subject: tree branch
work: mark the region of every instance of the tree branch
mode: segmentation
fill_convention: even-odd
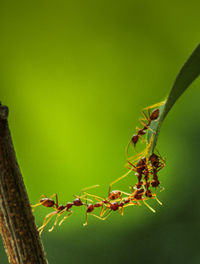
[[[3,238],[4,244],[9,261],[12,264],[44,264],[48,263],[46,259],[42,243],[35,224],[28,197],[19,167],[17,161],[8,125],[7,116],[8,118],[8,107],[0,105],[0,231]]]

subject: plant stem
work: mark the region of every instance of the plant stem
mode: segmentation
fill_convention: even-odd
[[[17,161],[8,125],[7,116],[8,118],[8,107],[0,105],[0,230],[3,240],[6,252],[8,256],[9,263],[14,264],[44,264],[48,263],[45,254],[41,240],[35,224],[28,197],[22,177]]]

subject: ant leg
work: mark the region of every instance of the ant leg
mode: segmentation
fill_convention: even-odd
[[[38,204],[32,205],[31,204],[32,210],[32,212],[34,212],[36,208],[37,207],[43,204],[40,202],[36,203]]]
[[[86,210],[86,214],[85,223],[83,223],[83,226],[86,226],[87,224],[87,216],[88,214],[87,209]],[[87,208],[88,204],[87,205],[87,200],[86,201],[86,208]],[[94,211],[94,206],[93,209]],[[87,198],[87,196],[85,197]]]
[[[161,206],[163,205],[161,201],[157,198],[156,194],[154,194],[153,197]]]
[[[110,215],[112,211],[111,209],[106,216],[102,218],[102,220],[106,220]]]
[[[110,182],[109,188],[109,192],[107,193],[110,193],[112,185],[118,182],[126,177],[128,177],[126,176],[132,172],[132,170],[129,170],[129,171],[117,179],[111,183]],[[134,166],[133,163],[132,165]]]
[[[129,147],[132,141],[133,140],[130,140],[126,148],[126,156],[128,160],[128,153]],[[135,146],[133,143],[134,150],[136,151]]]
[[[53,230],[55,227],[57,223],[59,218],[61,215],[62,214],[63,214],[65,210],[64,210],[59,213],[58,214],[54,223],[52,227],[51,228],[50,230],[49,228],[49,232],[53,231]]]
[[[121,208],[120,214],[123,216],[124,206]]]
[[[145,120],[140,118],[139,120],[142,126],[143,125],[145,128],[147,125],[149,125],[144,122],[142,121]],[[148,126],[148,128],[149,128],[149,127]]]
[[[143,156],[145,155],[143,155],[144,151],[141,152],[136,154],[136,155],[129,157],[128,156],[128,151],[129,147],[132,142],[131,140],[130,140],[127,146],[126,150],[126,154],[127,160],[129,160],[134,159],[135,161],[139,159]],[[133,143],[134,150],[137,152],[134,145]]]
[[[148,129],[149,130],[154,134],[156,134],[156,131],[154,130],[149,126]]]
[[[86,219],[84,224],[83,222],[83,226],[87,226],[88,222],[87,223],[87,218],[88,214],[86,210]]]
[[[55,207],[54,205],[53,208],[58,208],[59,204],[58,206],[58,197],[57,193],[54,193],[54,194],[49,197],[51,198],[56,197]]]
[[[59,222],[59,226],[70,216],[72,215],[73,211],[67,211],[70,213],[66,216]]]
[[[147,121],[149,122],[149,118],[146,114],[143,108],[142,113],[143,117],[138,120],[141,122],[141,123],[146,120]],[[144,123],[144,126],[148,125]],[[142,123],[142,125],[143,125],[143,124]]]
[[[132,164],[133,163],[141,159],[142,157],[146,156],[147,152],[146,149],[144,150],[143,151],[139,153],[134,156],[127,158],[127,161],[129,164],[130,165],[135,168],[136,167]],[[132,162],[131,165],[129,162],[129,161]],[[127,169],[127,164],[126,167]],[[147,146],[148,148],[148,145]]]
[[[94,201],[88,198],[87,197],[84,193],[84,195],[78,196],[79,195],[74,195],[75,198],[80,198],[78,199],[86,200],[86,202],[89,201],[89,202],[93,202]],[[89,194],[88,193],[88,195],[89,195]]]
[[[46,216],[43,222],[43,225],[42,226],[38,228],[38,229],[40,236],[43,231],[45,227],[52,218],[57,212],[58,211],[53,211],[55,212],[52,212],[47,215]]]
[[[156,212],[152,207],[143,200],[143,202],[154,214]]]
[[[130,203],[123,206],[124,208],[130,206],[140,205],[138,203],[130,202]]]
[[[146,153],[144,149],[142,152],[138,153],[135,155],[128,158],[129,160],[133,159],[131,160],[136,161],[138,160],[142,157],[145,156],[145,152]]]
[[[146,126],[148,125],[148,130],[149,130],[153,133],[155,134],[156,132],[150,127],[151,126],[147,124],[142,121],[142,119],[140,119],[141,124],[145,127]]]
[[[38,203],[34,204],[36,205],[31,205],[32,209],[33,207],[32,212],[34,212],[36,208],[37,207],[43,204],[44,203],[39,201],[43,198],[41,197],[47,198],[47,196],[43,195],[41,195],[39,200]]]
[[[156,147],[157,154],[158,152],[159,157],[162,161],[163,163],[163,167],[167,166],[166,165],[166,162],[164,158],[162,158],[162,157],[157,148]]]
[[[129,196],[131,194],[123,191],[120,191],[121,193],[126,195]],[[119,199],[122,200],[122,199],[123,198]],[[124,199],[126,199],[125,197]]]
[[[51,197],[54,197],[55,195],[56,199],[56,206],[58,209],[58,197],[56,193]]]
[[[123,216],[124,208],[130,206],[134,206],[138,204],[133,202],[128,204],[127,204],[122,207],[121,210],[120,214]]]
[[[104,207],[103,204],[100,212],[100,216],[103,216],[105,212],[104,209]]]
[[[107,207],[104,209],[103,205],[100,213],[100,217],[103,217],[105,213],[106,213],[109,208]],[[111,210],[110,211],[111,213]]]
[[[46,201],[45,200],[41,202],[42,197],[47,198],[47,196],[43,195],[42,194],[38,203],[34,205],[31,205],[32,209],[33,207],[32,212],[34,212],[36,208],[37,207],[44,204]],[[51,207],[56,208],[54,206]]]
[[[147,144],[147,140],[145,139],[140,135],[139,134],[139,138],[140,138],[142,142]]]
[[[111,211],[107,214],[109,215],[106,215],[107,216],[103,218],[97,215],[89,213],[91,214],[89,215],[91,215],[99,219],[104,221],[105,220],[106,220],[108,216],[110,215]]]
[[[101,197],[96,195],[90,194],[86,192],[84,192],[85,194],[85,196],[89,196],[94,197],[97,201],[101,201],[105,199]],[[87,197],[87,199],[88,199],[88,198]],[[92,201],[92,200],[91,199],[91,201]]]
[[[87,187],[81,190],[81,193],[91,189],[99,187],[101,185],[96,184],[98,185],[92,185],[94,186]]]
[[[88,190],[99,187],[101,185],[96,184],[98,185],[93,185],[82,189],[79,196],[75,195],[74,194],[75,197],[85,199],[84,196],[86,196],[81,194]],[[90,199],[87,200],[92,202],[92,200],[88,200]]]
[[[145,151],[144,152],[144,156],[149,156],[149,152],[151,148],[154,136],[154,133],[151,137],[149,142],[147,146],[146,147]]]
[[[133,161],[127,160],[128,165],[131,165],[131,168],[127,167],[130,171],[136,171],[136,167],[133,163]]]
[[[112,212],[111,209],[105,217],[103,217],[93,214],[89,214],[99,219],[104,221],[105,220],[106,220],[111,213]],[[104,212],[105,214],[106,209]]]
[[[166,103],[167,98],[166,100],[165,98],[165,100],[150,106],[144,108],[141,110],[146,110],[155,108],[161,106]]]
[[[138,136],[141,140],[143,143],[147,143],[147,141],[142,137],[143,136],[139,134]],[[138,127],[135,128],[138,130],[140,130],[140,128]],[[135,145],[134,146],[135,148]]]

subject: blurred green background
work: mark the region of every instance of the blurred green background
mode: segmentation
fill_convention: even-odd
[[[125,148],[139,122],[140,110],[144,107],[163,100],[168,93],[177,74],[184,62],[199,42],[200,27],[199,14],[200,2],[192,0],[188,1],[34,1],[2,1],[0,5],[0,84],[1,88],[0,100],[10,108],[9,123],[17,155],[31,203],[36,203],[42,194],[50,195],[57,192],[61,204],[73,200],[73,194],[78,194],[82,188],[99,183],[101,187],[92,191],[99,195],[106,195],[109,183],[126,172],[124,165],[126,161]],[[60,227],[56,227],[52,233],[47,232],[51,224],[44,231],[42,236],[49,263],[143,263],[200,263],[200,228],[199,191],[200,187],[199,166],[199,151],[200,113],[199,109],[200,87],[200,80],[196,80],[171,111],[163,125],[158,144],[159,150],[167,161],[167,166],[161,173],[161,181],[166,190],[158,195],[163,204],[162,208],[154,200],[149,203],[158,212],[154,215],[146,206],[126,208],[123,218],[117,213],[113,214],[104,222],[89,216],[89,226],[83,227],[85,216],[84,208],[74,208],[74,214]],[[36,223],[40,226],[45,215],[49,212],[48,208],[38,208],[35,212]],[[131,176],[114,187],[127,191],[130,184],[136,182]],[[1,241],[0,250],[0,264],[8,263]]]

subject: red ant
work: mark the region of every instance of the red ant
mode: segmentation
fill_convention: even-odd
[[[84,224],[85,225],[87,225],[87,214],[93,212],[95,208],[101,207],[101,209],[100,216],[94,214],[90,214],[98,219],[105,220],[112,211],[115,211],[120,210],[120,214],[123,215],[123,209],[125,206],[125,204],[130,203],[130,199],[121,198],[123,197],[120,195],[124,194],[129,196],[131,194],[117,190],[113,190],[115,191],[109,192],[108,198],[105,199],[99,196],[91,194],[84,192],[84,197],[90,196],[91,197],[95,198],[98,202],[91,204],[91,203],[87,205],[86,216],[86,220]],[[103,217],[103,216],[107,210],[110,210],[107,216],[105,217]],[[131,203],[134,204],[135,206],[135,203]],[[104,208],[105,206],[105,210]]]
[[[50,197],[56,196],[56,202],[51,198],[45,197],[39,200],[39,201],[36,205],[32,205],[33,209],[34,208],[41,205],[46,207],[50,207],[56,210],[46,215],[44,219],[43,224],[38,230],[40,233],[41,234],[43,232],[44,228],[52,218],[55,215],[57,215],[56,219],[51,229],[49,229],[49,233],[50,232],[53,230],[57,223],[59,218],[61,215],[62,214],[67,211],[69,214],[63,218],[61,222],[58,224],[60,225],[74,212],[70,210],[69,209],[73,206],[81,206],[85,204],[78,198],[76,198],[73,202],[69,202],[65,205],[59,205],[58,202],[58,198],[57,194],[55,194],[52,196]]]
[[[132,163],[129,160],[128,162],[132,167],[132,168],[136,173],[134,174],[138,177],[138,181],[135,186],[136,187],[131,186],[132,192],[131,197],[132,195],[135,199],[140,200],[140,198],[151,211],[155,212],[144,200],[143,196],[144,192],[144,189],[141,189],[143,185],[146,188],[145,195],[147,198],[155,198],[159,204],[163,204],[158,200],[155,193],[154,195],[150,189],[149,188],[151,183],[152,188],[153,186],[154,188],[155,180],[157,180],[158,183],[158,178],[159,177],[155,178],[157,176],[157,172],[163,167],[163,165],[160,161],[159,157],[155,154],[153,154],[148,158],[144,157],[139,160],[136,166]],[[151,174],[151,170],[153,167],[153,171],[154,175],[153,181],[149,182],[149,178]],[[143,182],[142,178],[144,174],[144,180]],[[155,171],[156,169],[156,173],[155,175]],[[160,168],[159,170],[157,169]],[[135,191],[133,190],[136,189]]]
[[[126,152],[128,157],[128,150],[130,143],[132,143],[135,150],[135,148],[137,143],[139,139],[140,138],[143,142],[144,140],[142,136],[145,135],[147,130],[150,129],[151,123],[152,121],[156,121],[158,119],[160,112],[159,108],[155,109],[150,115],[150,109],[152,109],[160,106],[164,104],[166,102],[165,101],[158,103],[148,107],[144,108],[142,111],[143,118],[141,118],[139,119],[141,124],[143,125],[143,128],[140,128],[136,127],[137,131],[137,134],[134,134],[131,139],[129,143],[128,144]],[[147,110],[147,114],[146,115],[145,110]]]
[[[59,224],[60,225],[74,212],[70,210],[69,209],[73,206],[80,206],[85,205],[78,196],[76,197],[73,202],[69,202],[65,205],[59,205],[58,202],[58,197],[56,193],[49,198],[44,195],[41,195],[45,198],[41,198],[37,204],[33,205],[32,206],[34,211],[36,207],[41,205],[46,207],[50,207],[54,209],[55,211],[52,212],[45,216],[45,218],[43,222],[43,225],[37,230],[40,231],[40,235],[41,234],[44,228],[54,215],[57,215],[56,219],[53,226],[52,227],[49,231],[51,232],[54,228],[56,225],[61,214],[62,214],[66,211],[70,213],[62,219]],[[82,191],[94,188],[100,186],[98,185],[93,185],[82,190]],[[56,196],[56,201],[55,201],[51,198],[53,197]],[[87,200],[83,197],[82,199],[83,199]]]
[[[100,201],[94,204],[89,204],[87,205],[86,216],[86,220],[84,224],[85,227],[87,224],[87,217],[88,213],[93,216],[101,220],[106,220],[108,216],[109,216],[112,211],[117,211],[119,210],[121,215],[123,215],[123,209],[128,206],[134,205],[138,205],[138,203],[132,202],[131,203],[131,199],[127,197],[128,198],[122,198],[124,199],[120,201],[116,201],[112,202],[106,200]],[[105,210],[101,211],[100,216],[95,215],[90,213],[93,212],[96,206],[97,207],[103,206],[104,205],[106,206]],[[99,197],[97,198],[98,197],[93,195],[87,194],[94,197],[95,197],[95,199],[101,198]],[[108,214],[105,217],[104,215],[107,210],[109,210]]]
[[[166,165],[164,160],[163,160],[160,155],[160,157],[154,153],[149,157],[149,159],[151,163],[153,176],[153,180],[151,182],[151,186],[154,187],[158,187],[160,183],[159,179],[158,181],[158,177],[157,173]],[[162,161],[162,162],[160,161],[161,159]]]
[[[140,119],[141,124],[144,126],[142,129],[141,129],[137,127],[136,129],[138,130],[137,134],[134,134],[131,140],[132,144],[133,142],[134,147],[134,149],[140,137],[143,140],[142,136],[146,134],[146,130],[149,129],[150,126],[152,121],[155,121],[159,116],[159,109],[157,109],[153,111],[151,115],[150,114],[148,118],[144,111],[142,111],[142,113],[145,118],[148,122],[149,123],[144,123],[142,120],[144,119]]]

